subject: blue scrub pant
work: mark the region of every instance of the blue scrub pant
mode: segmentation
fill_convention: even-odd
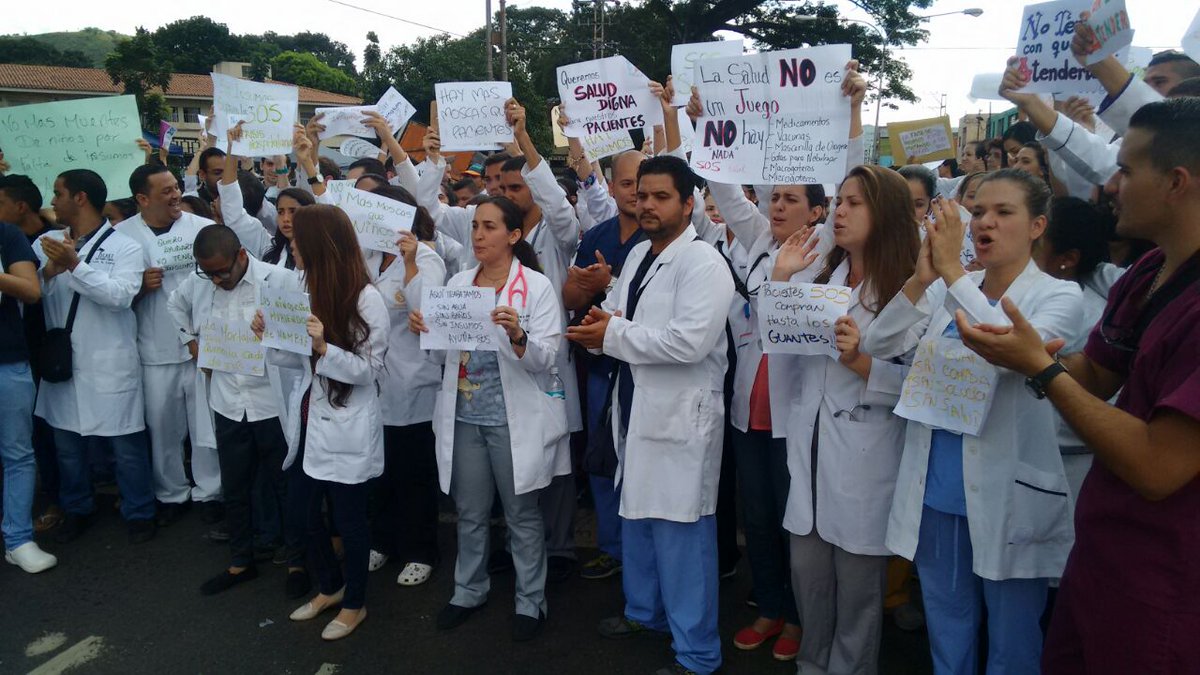
[[[600,550],[618,561],[622,561],[622,522],[619,515],[620,491],[615,485],[615,479],[589,474],[589,481],[594,503],[597,523],[597,543]]]
[[[691,524],[655,519],[622,519],[622,538],[627,545],[623,565],[623,580],[626,602],[625,617],[655,630],[671,632],[677,661],[690,670],[706,675],[716,670],[722,663],[720,638],[718,632],[718,576],[715,515],[708,515]]]
[[[1039,622],[1046,604],[1049,580],[1045,578],[994,581],[981,578],[972,572],[972,546],[966,517],[948,514],[924,506],[915,561],[920,579],[935,675],[969,675],[978,672],[978,642],[982,613],[986,608],[988,627],[987,675],[1015,675],[1039,672],[1043,637]]]

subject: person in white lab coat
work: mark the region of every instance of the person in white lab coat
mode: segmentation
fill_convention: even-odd
[[[448,281],[449,286],[475,286],[496,294],[497,305],[491,316],[499,351],[444,351],[444,373],[433,417],[440,485],[454,499],[458,513],[458,554],[455,566],[455,590],[452,598],[437,616],[436,626],[441,630],[455,629],[486,603],[491,581],[487,575],[489,517],[495,488],[503,507],[516,575],[516,614],[511,628],[514,641],[528,641],[540,633],[546,614],[546,543],[538,497],[554,476],[570,472],[569,460],[556,451],[568,434],[561,375],[555,374],[556,352],[561,345],[562,315],[557,289],[537,269],[539,265],[530,245],[523,239],[521,208],[505,197],[487,197],[473,211],[473,249],[480,266],[460,273]],[[409,310],[409,326],[415,333],[428,332],[421,311]]]
[[[267,366],[260,374],[213,370],[197,383],[208,391],[197,399],[208,403],[197,414],[211,415],[216,439],[227,524],[230,538],[231,562],[227,568],[201,585],[201,593],[209,596],[258,577],[254,564],[251,510],[258,499],[269,498],[284,506],[288,503],[287,481],[282,468],[288,450],[272,381],[279,373]],[[260,286],[300,291],[300,280],[296,272],[262,262],[247,252],[233,229],[222,225],[210,225],[201,230],[195,241],[196,274],[185,279],[170,297],[168,307],[178,329],[179,339],[197,359],[203,347],[200,336],[205,326],[215,321],[227,322],[234,328],[248,330],[258,307]],[[306,570],[295,562],[294,551],[303,546],[302,531],[298,527],[295,509],[282,508],[284,541],[290,552],[285,594],[292,599],[306,595],[312,585]],[[265,473],[270,495],[263,495],[255,490],[256,474]]]
[[[773,269],[773,282],[799,281],[850,287],[849,312],[835,323],[838,360],[826,355],[799,356],[773,355],[771,364],[791,386],[787,412],[781,421],[785,427],[790,484],[782,526],[790,533],[791,586],[803,631],[797,657],[800,673],[817,672],[873,674],[878,670],[886,571],[890,554],[884,542],[904,440],[904,420],[891,412],[898,398],[906,368],[898,363],[871,357],[860,350],[860,337],[913,271],[920,242],[907,182],[892,170],[872,165],[854,167],[839,188],[831,236],[836,247],[818,265],[805,242],[817,236],[811,227],[791,237],[780,250]]]
[[[374,482],[372,501],[378,508],[372,515],[371,571],[381,568],[392,556],[404,563],[396,583],[406,586],[420,585],[428,580],[439,560],[437,541],[439,487],[432,419],[441,373],[439,366],[425,357],[419,346],[419,337],[408,329],[409,309],[419,309],[423,288],[443,286],[447,273],[446,263],[434,249],[434,223],[425,208],[416,206],[414,197],[406,190],[392,185],[376,186],[374,192],[417,207],[411,232],[402,232],[398,244],[402,255],[389,259],[374,282],[383,297],[392,324],[381,394],[385,460],[383,475]]]
[[[605,637],[620,638],[647,632],[672,632],[676,661],[658,673],[670,673],[682,668],[707,675],[721,666],[721,647],[717,627],[718,573],[715,512],[721,457],[724,409],[723,388],[727,364],[725,321],[734,293],[734,282],[720,253],[699,238],[689,222],[694,204],[695,177],[683,159],[662,155],[642,163],[638,173],[638,220],[648,239],[631,251],[616,288],[606,298],[603,309],[594,307],[581,325],[568,328],[568,337],[587,349],[601,351],[624,363],[619,366],[613,409],[613,427],[619,462],[617,473],[623,522],[625,612],[600,623],[599,630]]]
[[[137,347],[137,321],[131,306],[141,284],[144,264],[140,246],[106,222],[101,216],[108,190],[103,179],[92,170],[76,169],[61,173],[55,181],[52,205],[58,221],[69,227],[43,235],[34,246],[42,265],[39,270],[47,329],[64,328],[70,321],[72,301],[79,298],[70,335],[73,373],[66,381],[52,382],[43,377],[34,412],[53,428],[60,472],[60,503],[67,515],[55,536],[60,543],[74,540],[85,530],[95,509],[86,450],[89,439],[100,436],[111,442],[116,461],[116,472],[121,495],[121,513],[128,524],[131,541],[138,542],[153,538],[155,510],[148,443],[145,432],[142,381]]]
[[[198,372],[186,346],[179,341],[177,328],[167,309],[169,296],[194,270],[193,243],[200,230],[213,222],[181,211],[181,195],[176,178],[165,165],[143,165],[134,170],[128,182],[140,213],[120,223],[117,230],[140,243],[146,268],[134,307],[138,325],[138,350],[140,355],[155,492],[160,504],[156,524],[167,527],[180,517],[190,501],[207,504],[206,518],[214,521],[219,510],[220,473],[212,428],[207,416],[197,416],[196,387]],[[190,484],[184,465],[184,441],[191,439],[191,466],[195,487]]]
[[[886,538],[888,549],[917,563],[936,674],[976,672],[978,635],[983,611],[988,612],[988,672],[1038,672],[1042,638],[1039,621],[1045,606],[1049,578],[1060,576],[1073,540],[1070,501],[1050,407],[1029,393],[1022,375],[1000,368],[991,391],[992,403],[978,435],[960,434],[909,420]],[[862,351],[887,360],[908,353],[922,340],[959,339],[953,312],[962,310],[971,322],[1006,324],[1004,312],[996,304],[1004,296],[1019,306],[1044,339],[1072,338],[1083,328],[1079,285],[1041,273],[1030,256],[1033,245],[1044,232],[1051,191],[1043,181],[1017,169],[1002,169],[982,179],[970,227],[982,272],[965,273],[959,258],[964,228],[954,201],[936,202],[915,272],[864,333]]]
[[[310,620],[339,603],[342,610],[322,631],[323,640],[340,640],[353,632],[367,617],[365,602],[370,546],[368,515],[369,480],[382,474],[384,465],[383,434],[378,383],[383,374],[390,322],[381,294],[371,285],[350,219],[340,208],[317,204],[298,210],[293,219],[292,250],[298,269],[304,270],[303,280],[312,308],[306,327],[312,342],[312,355],[307,358],[296,353],[273,349],[268,350],[268,361],[293,373],[277,379],[295,381],[298,372],[300,386],[275,390],[289,444],[284,469],[299,461],[307,480],[307,546],[319,583],[319,594],[290,615],[294,621]],[[333,549],[323,509],[326,499],[344,546],[345,572]],[[265,325],[260,309],[252,325],[260,339]]]

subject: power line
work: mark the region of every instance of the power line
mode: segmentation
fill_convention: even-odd
[[[367,8],[361,7],[337,0],[326,0],[329,2],[372,14],[391,19],[412,25],[462,38],[466,38],[469,36],[460,34],[444,29],[432,26],[411,20],[398,17]]]

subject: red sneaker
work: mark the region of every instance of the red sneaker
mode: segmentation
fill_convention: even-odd
[[[785,620],[781,618],[772,623],[771,627],[765,632],[760,632],[754,629],[753,625],[745,627],[736,633],[734,639],[734,644],[738,649],[745,650],[753,650],[759,647],[770,638],[778,635],[782,632]]]
[[[781,661],[791,661],[796,659],[800,647],[799,640],[786,637],[780,637],[774,644],[772,652],[774,659]]]

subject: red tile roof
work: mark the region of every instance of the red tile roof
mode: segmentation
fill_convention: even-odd
[[[11,64],[0,64],[0,90],[28,90],[100,94],[119,94],[123,89],[113,84],[106,71],[99,69]],[[166,92],[168,96],[189,97],[211,99],[213,95],[211,78],[207,75],[175,73]],[[299,103],[304,104],[341,105],[356,105],[361,103],[361,99],[340,94],[299,86]],[[272,80],[265,80],[270,83],[285,84]]]

